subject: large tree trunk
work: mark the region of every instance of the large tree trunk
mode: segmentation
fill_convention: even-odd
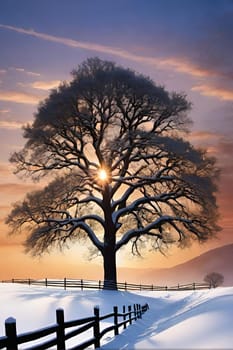
[[[116,232],[114,224],[112,220],[111,199],[110,188],[108,184],[106,184],[103,189],[103,205],[105,221],[104,244],[104,248],[102,252],[104,265],[104,289],[112,289],[117,290],[117,284],[116,261],[116,253],[115,249],[116,241]]]
[[[112,247],[107,247],[103,253],[104,273],[104,289],[108,289],[117,290],[117,281],[116,262],[116,253]]]

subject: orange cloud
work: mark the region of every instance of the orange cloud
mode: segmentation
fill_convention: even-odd
[[[210,156],[219,157],[220,153],[219,147],[221,140],[225,137],[221,134],[216,132],[200,131],[196,131],[187,135],[188,140],[194,145],[198,147],[205,148],[208,153]]]
[[[160,60],[159,64],[164,67],[167,68],[175,69],[177,72],[184,73],[188,74],[192,76],[202,78],[200,77],[205,77],[217,75],[213,71],[206,69],[201,68],[192,63],[187,60],[175,58],[170,58],[168,59]]]
[[[35,95],[27,93],[14,91],[0,91],[0,100],[2,101],[6,101],[16,103],[27,104],[31,104],[33,105],[38,104],[41,98]]]
[[[190,90],[200,92],[201,94],[202,95],[212,97],[216,97],[221,100],[228,101],[233,101],[233,91],[229,89],[221,88],[205,84],[201,85],[195,86]]]
[[[2,213],[4,211],[9,210],[9,206],[4,205],[0,205],[0,213]]]
[[[34,191],[42,187],[34,184],[29,184],[11,183],[6,183],[4,184],[0,184],[0,193],[3,195],[8,195],[21,196],[31,191]]]
[[[5,176],[9,176],[8,177],[12,174],[13,170],[13,165],[10,164],[12,163],[4,162],[0,162],[0,177],[1,175]]]
[[[218,139],[223,136],[222,135],[218,133],[211,132],[205,131],[197,131],[189,134],[188,137],[191,141],[207,141],[215,139]]]
[[[0,205],[0,221],[1,232],[3,232],[2,228],[1,226],[2,226],[4,221],[6,217],[10,212],[11,210],[9,206],[5,205]]]
[[[231,175],[233,172],[233,164],[232,160],[233,148],[233,141],[228,139],[227,137],[221,137],[218,141],[218,142],[208,147],[208,151],[216,155],[219,161],[224,168],[225,169],[227,168]]]
[[[48,90],[58,87],[58,85],[62,82],[59,80],[53,80],[51,81],[36,81],[30,85],[33,87],[33,88],[43,90]]]
[[[4,121],[5,120],[1,121],[0,122],[0,128],[9,129],[17,129],[22,128],[22,126],[26,123],[24,123],[17,121],[6,121],[8,120]]]

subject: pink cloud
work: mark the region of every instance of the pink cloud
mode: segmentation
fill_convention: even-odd
[[[36,76],[40,76],[41,74],[37,72],[35,72],[29,71],[22,67],[10,67],[11,70],[14,70],[18,72],[27,74],[28,75]]]
[[[0,114],[5,114],[10,112],[10,110],[8,109],[0,109]]]
[[[41,98],[38,96],[31,94],[22,92],[14,91],[0,91],[0,99],[1,101],[5,101],[23,104],[29,104],[33,105],[38,104]]]
[[[202,95],[212,97],[216,97],[221,100],[228,101],[233,101],[233,91],[229,89],[223,88],[218,87],[205,84],[201,85],[195,86],[190,90],[199,92]]]
[[[164,58],[155,58],[157,57],[139,55],[123,49],[115,47],[93,43],[88,42],[78,41],[73,39],[51,35],[44,33],[39,32],[32,29],[26,29],[18,27],[7,25],[0,24],[0,27],[6,29],[38,38],[48,41],[58,43],[74,48],[80,48],[112,55],[127,59],[132,61],[154,65],[160,68],[165,69],[170,69],[196,77],[200,77],[213,76],[214,72],[207,69],[203,69],[187,60],[174,57]]]
[[[20,122],[18,121],[14,121],[0,120],[0,128],[5,129],[17,129],[22,128],[22,127],[25,123]]]

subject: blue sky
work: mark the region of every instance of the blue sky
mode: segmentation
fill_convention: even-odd
[[[97,56],[101,58],[111,60],[149,76],[159,84],[164,85],[170,91],[184,91],[193,105],[191,116],[194,122],[189,139],[200,147],[207,147],[209,152],[218,159],[218,163],[223,175],[220,184],[219,201],[223,231],[219,242],[209,246],[233,242],[233,222],[231,218],[233,186],[233,161],[232,157],[233,147],[232,135],[233,131],[233,8],[233,0],[107,0],[42,0],[38,1],[22,0],[0,0],[0,40],[1,46],[0,69],[0,187],[2,194],[0,201],[1,214],[0,219],[2,230],[6,231],[2,218],[7,212],[12,201],[20,199],[32,185],[21,182],[12,173],[8,161],[11,152],[20,148],[23,144],[21,125],[32,120],[38,103],[49,94],[49,89],[58,85],[60,81],[70,80],[70,71],[88,57]],[[2,247],[8,241],[5,237],[2,241]]]

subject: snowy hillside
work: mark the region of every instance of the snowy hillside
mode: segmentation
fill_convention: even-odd
[[[124,331],[120,332],[119,336],[115,337],[110,333],[106,334],[101,342],[102,349],[183,349],[232,349],[233,339],[233,287],[218,288],[214,290],[166,292],[125,292],[64,290],[56,288],[51,288],[28,286],[13,284],[0,284],[0,336],[4,335],[4,320],[10,316],[16,318],[18,333],[30,331],[50,325],[55,323],[55,309],[64,308],[66,321],[93,315],[93,307],[99,305],[101,315],[111,312],[114,305],[122,306],[137,303],[143,304],[147,302],[150,308],[144,315],[142,319],[135,322]],[[70,346],[75,344],[70,342]]]

